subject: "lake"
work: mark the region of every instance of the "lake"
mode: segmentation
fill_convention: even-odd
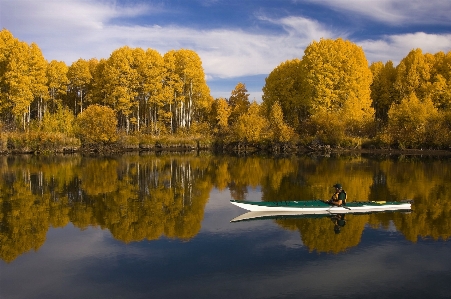
[[[124,154],[118,157],[52,156],[0,156],[0,299],[37,298],[354,298],[450,298],[451,291],[451,157],[356,155],[270,157],[266,156],[237,157],[212,155],[207,153],[171,154]],[[229,222],[246,211],[229,203],[231,199],[261,201],[329,199],[335,183],[341,183],[348,194],[348,201],[385,200],[390,201],[413,200],[412,212],[387,212],[374,214],[346,215],[346,223],[337,230],[332,217],[282,218]]]

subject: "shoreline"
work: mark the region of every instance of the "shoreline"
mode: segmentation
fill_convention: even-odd
[[[191,152],[210,152],[216,154],[231,154],[241,156],[248,156],[262,154],[277,156],[300,155],[316,155],[320,156],[341,155],[373,155],[390,156],[394,155],[415,156],[451,156],[451,150],[437,149],[397,149],[391,148],[385,149],[371,148],[373,149],[363,148],[339,148],[329,147],[313,148],[302,146],[273,146],[261,147],[245,145],[241,146],[233,145],[221,146],[217,145],[205,146],[197,146],[182,144],[165,146],[160,144],[152,146],[120,146],[116,145],[112,146],[94,147],[69,147],[51,150],[5,150],[1,151],[0,155],[6,156],[13,155],[36,155],[83,154],[101,155],[108,154],[119,154],[137,152],[135,153],[150,152],[172,152],[176,153]]]

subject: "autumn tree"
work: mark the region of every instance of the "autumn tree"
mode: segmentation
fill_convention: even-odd
[[[213,128],[214,133],[222,133],[226,131],[228,127],[228,120],[231,113],[231,109],[226,99],[222,98],[218,98],[213,102],[211,111]]]
[[[155,50],[151,49],[143,50],[138,48],[134,50],[134,56],[138,74],[138,102],[136,114],[137,120],[137,131],[140,131],[140,127],[141,119],[144,119],[144,123],[149,126],[149,122],[156,121],[158,113],[164,106],[170,104],[165,102],[165,99],[170,98],[170,93],[166,93],[163,87],[166,76],[166,71],[163,57]],[[139,109],[142,105],[143,109]]]
[[[51,101],[51,110],[53,113],[58,105],[59,107],[62,103],[62,98],[67,92],[67,87],[69,83],[67,76],[68,68],[64,61],[60,61],[52,60],[47,66],[46,74],[47,78],[47,85],[48,89],[49,97]]]
[[[294,130],[290,126],[285,123],[284,119],[284,115],[281,106],[278,102],[275,102],[271,108],[269,120],[269,126],[271,130],[272,135],[272,140],[279,142],[288,142],[293,138],[294,134]]]
[[[267,119],[263,116],[260,105],[254,101],[249,107],[246,113],[241,114],[234,125],[233,132],[236,136],[237,140],[247,142],[254,143],[262,141],[266,137],[264,133],[268,133],[264,129],[268,126]]]
[[[51,113],[46,113],[43,118],[41,124],[41,130],[48,133],[62,133],[67,135],[65,136],[73,136],[74,131],[73,127],[75,118],[72,112],[66,106],[58,105],[56,109]]]
[[[427,132],[428,123],[437,116],[437,110],[429,98],[422,101],[419,100],[415,93],[411,93],[409,97],[404,98],[399,104],[393,104],[388,113],[388,117],[389,121],[388,125],[388,129],[392,142],[399,145],[402,148],[414,148],[423,145],[425,140],[425,135]]]
[[[10,32],[6,30],[2,30],[0,34],[0,47],[2,51],[0,58],[0,99],[1,107],[7,115],[12,115],[16,121],[20,122],[23,129],[29,124],[32,117],[42,120],[46,107],[46,102],[49,97],[47,85],[47,79],[46,74],[47,66],[47,62],[44,58],[40,49],[35,42],[29,45],[14,38]]]
[[[173,116],[176,124],[176,128],[185,128],[189,129],[192,122],[195,121],[203,121],[207,116],[213,100],[210,95],[210,91],[205,80],[205,76],[201,60],[197,53],[191,50],[183,49],[173,52],[174,58],[175,72],[182,83],[182,91]]]
[[[434,63],[431,72],[431,83],[432,85],[429,93],[432,100],[437,108],[442,111],[448,111],[451,107],[451,51],[447,52],[449,53],[439,52],[434,55]]]
[[[382,121],[383,123],[387,123],[388,119],[388,111],[395,99],[396,95],[394,85],[396,78],[396,70],[391,61],[386,62],[388,63],[376,62],[371,64],[370,69],[373,75],[373,81],[371,85],[371,92],[372,106],[375,110],[375,118]]]
[[[231,109],[231,113],[229,117],[229,125],[234,125],[240,116],[245,114],[250,107],[249,96],[245,84],[239,82],[231,93],[231,95],[228,100],[228,103]]]
[[[423,54],[421,49],[416,49],[409,52],[408,56],[404,57],[396,68],[396,80],[394,86],[398,96],[397,95],[396,103],[400,103],[404,99],[411,96],[412,92],[418,99],[422,100],[427,97],[430,85],[431,71],[432,66],[430,60]]]
[[[449,111],[451,107],[451,80],[446,80],[444,76],[438,73],[437,75],[432,83],[430,94],[431,98],[433,102],[437,108],[443,111]]]
[[[32,78],[30,72],[30,66],[29,62],[30,54],[30,49],[28,45],[13,38],[9,32],[2,31],[2,39],[5,40],[3,47],[6,49],[5,53],[2,55],[4,60],[2,64],[2,76],[1,80],[2,90],[2,108],[15,119],[21,126],[24,131],[26,126],[30,121],[30,110],[34,97],[32,86]]]
[[[107,84],[105,76],[105,70],[107,59],[100,59],[96,64],[94,69],[90,68],[91,69],[92,79],[91,88],[92,86],[92,99],[91,104],[96,104],[106,106],[108,105],[107,100],[107,90],[106,88]]]
[[[19,42],[8,30],[4,29],[0,31],[0,112],[2,112],[3,119],[5,119],[5,116],[11,114],[11,108],[12,106],[10,101],[8,95],[10,88],[9,75],[8,75],[10,62],[12,53],[14,48],[18,45]]]
[[[120,117],[120,122],[121,127],[125,127],[126,132],[129,132],[130,128],[130,121],[131,115],[137,104],[136,100],[138,95],[139,81],[138,66],[135,59],[134,50],[127,46],[114,50],[108,59],[105,66],[104,73],[106,83],[105,87],[108,106],[115,110]]]
[[[178,124],[176,115],[179,113],[179,108],[185,100],[185,97],[183,93],[183,88],[184,84],[181,80],[180,75],[177,71],[177,59],[175,50],[171,50],[163,55],[165,74],[163,81],[163,92],[165,101],[157,104],[150,114],[151,118],[152,130],[153,133],[159,133],[160,128],[159,124],[166,125],[171,133],[175,132]],[[168,109],[160,109],[164,106]]]
[[[271,110],[271,108],[275,103],[279,103],[283,113],[286,122],[295,129],[303,119],[304,120],[309,116],[309,102],[302,96],[301,63],[300,59],[294,59],[283,62],[273,70],[265,80],[265,84],[263,88],[263,97],[262,95],[263,106],[268,116]]]
[[[29,68],[29,74],[31,78],[31,89],[34,97],[34,101],[36,104],[36,112],[37,118],[40,122],[47,109],[47,101],[49,97],[47,83],[46,71],[47,69],[47,62],[44,58],[41,51],[36,43],[32,43],[30,47]]]
[[[72,105],[68,103],[68,107],[72,106],[74,110],[74,114],[76,115],[79,113],[83,112],[84,101],[87,95],[89,86],[90,86],[92,79],[91,69],[89,61],[80,58],[76,61],[69,67],[67,75],[69,82],[69,89],[73,98],[73,103]]]
[[[76,135],[81,141],[83,145],[101,144],[101,145],[113,143],[117,140],[117,119],[114,110],[108,107],[97,105],[91,105],[76,117]]]
[[[372,75],[362,48],[349,41],[345,41],[340,38],[335,40],[326,39],[322,39],[318,42],[315,41],[306,48],[301,62],[303,94],[304,99],[309,102],[310,114],[314,115],[319,112],[325,113],[329,116],[323,121],[326,122],[331,118],[341,118],[347,125],[348,134],[361,134],[362,127],[364,124],[373,120],[374,111],[371,107],[370,89],[370,85],[372,81]]]

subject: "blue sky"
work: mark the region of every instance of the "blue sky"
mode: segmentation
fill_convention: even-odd
[[[362,47],[369,62],[391,60],[396,64],[413,49],[420,48],[427,53],[446,52],[451,51],[451,1],[447,0],[242,0],[26,0],[0,0],[0,27],[8,29],[16,37],[29,43],[37,42],[47,60],[63,60],[69,65],[77,59],[108,58],[112,51],[125,45],[133,47],[152,48],[163,54],[172,49],[191,49],[197,52],[202,60],[208,84],[214,97],[228,97],[238,82],[245,83],[252,99],[260,101],[265,78],[280,63],[289,59],[302,58],[304,49],[313,41],[322,38],[345,38]]]

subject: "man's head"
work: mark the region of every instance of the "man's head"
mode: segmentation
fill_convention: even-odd
[[[342,185],[338,183],[337,183],[332,187],[334,187],[339,190],[342,189]]]

